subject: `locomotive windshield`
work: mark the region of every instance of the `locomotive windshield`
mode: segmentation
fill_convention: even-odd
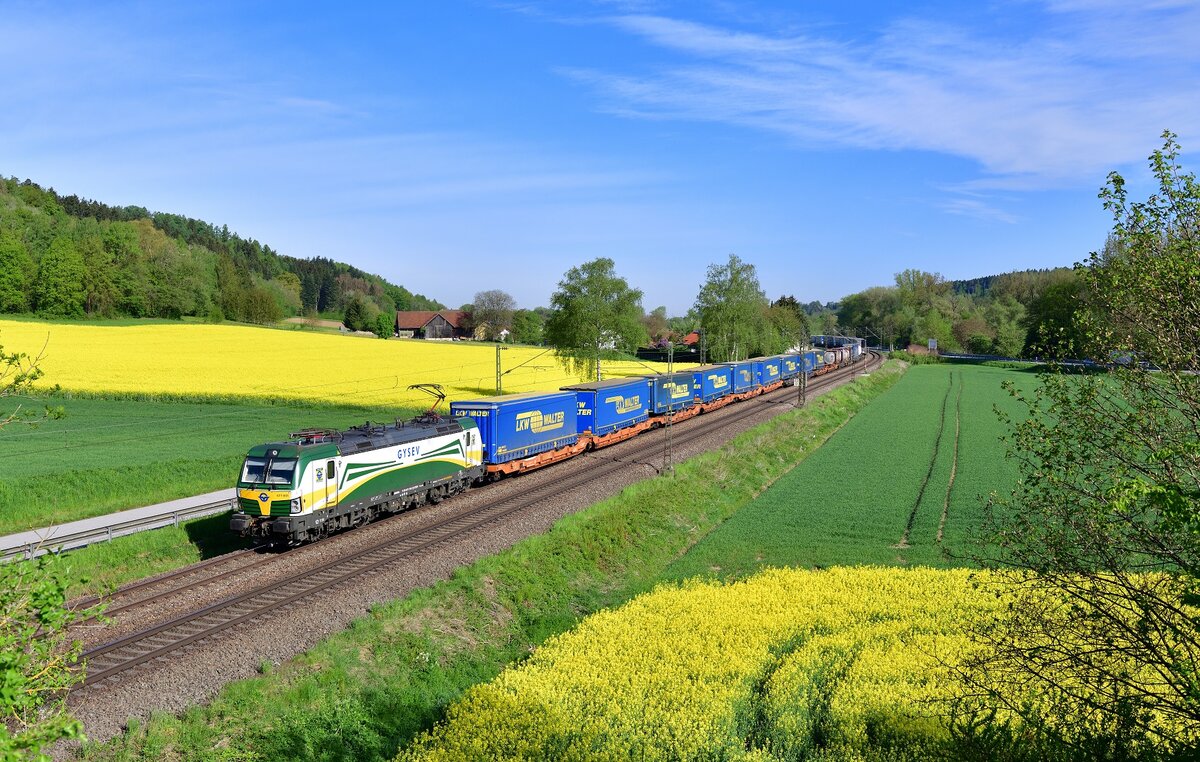
[[[265,458],[260,458],[248,457],[245,461],[241,481],[247,483],[262,483],[267,461]]]
[[[258,457],[248,457],[245,461],[241,481],[245,483],[292,486],[297,463],[297,459],[293,458],[278,458],[270,459]]]

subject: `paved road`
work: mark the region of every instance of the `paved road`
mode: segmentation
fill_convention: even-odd
[[[55,549],[71,549],[129,534],[179,523],[195,518],[230,510],[235,494],[235,489],[225,489],[209,493],[48,527],[0,537],[0,559],[6,560],[13,557],[33,557]]]

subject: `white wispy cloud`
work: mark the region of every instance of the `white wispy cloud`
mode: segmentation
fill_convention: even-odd
[[[161,20],[158,11],[144,9],[146,16],[125,17],[88,6],[72,8],[53,18],[32,5],[0,24],[0,60],[9,62],[13,75],[0,84],[6,108],[0,116],[0,172],[24,172],[45,181],[59,174],[80,177],[90,165],[96,184],[118,164],[120,179],[141,194],[105,200],[154,205],[153,195],[173,179],[186,177],[188,186],[264,189],[281,179],[290,189],[310,189],[299,202],[329,206],[389,208],[501,196],[508,199],[645,185],[663,181],[662,175],[638,168],[620,168],[599,160],[466,130],[429,131],[406,123],[406,107],[391,93],[352,94],[291,74],[280,62],[217,37],[202,37],[211,45],[179,44],[176,31],[189,19]],[[273,198],[258,196],[255,203],[268,207]],[[68,192],[97,193],[86,188],[65,187]],[[298,203],[289,192],[286,204]]]
[[[926,151],[970,159],[982,170],[970,188],[1038,189],[1095,180],[1113,166],[1142,160],[1164,128],[1178,132],[1186,144],[1200,134],[1200,46],[1200,8],[1193,2],[1119,3],[1114,0],[1057,0],[1044,7],[1021,4],[1015,9],[1031,13],[1018,32],[1002,36],[982,27],[966,28],[918,18],[895,19],[868,39],[844,40],[825,34],[770,33],[726,28],[663,15],[627,15],[608,19],[607,23],[679,55],[674,63],[634,71],[572,69],[565,73],[601,92],[606,110],[631,117],[727,122],[779,133],[809,146],[831,145],[870,149]]]
[[[937,205],[946,213],[1007,224],[1014,224],[1019,222],[1019,217],[984,199],[955,194],[944,199]]]

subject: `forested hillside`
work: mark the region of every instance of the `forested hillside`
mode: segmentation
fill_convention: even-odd
[[[48,317],[143,317],[176,318],[195,315],[214,321],[225,319],[268,324],[289,315],[333,313],[340,316],[348,303],[358,299],[386,313],[396,309],[443,309],[444,305],[349,265],[326,258],[298,259],[279,254],[268,246],[199,220],[135,206],[115,207],[73,195],[62,196],[27,180],[0,179],[0,313],[33,313]]]

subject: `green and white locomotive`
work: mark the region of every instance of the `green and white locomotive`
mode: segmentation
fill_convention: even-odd
[[[275,543],[292,545],[321,538],[335,531],[365,524],[382,514],[396,512],[427,503],[434,503],[463,490],[484,476],[481,438],[475,422],[468,418],[443,418],[431,414],[389,424],[368,423],[345,430],[309,430],[290,435],[288,441],[253,446],[246,457],[237,485],[237,504],[229,526],[233,531]]]

